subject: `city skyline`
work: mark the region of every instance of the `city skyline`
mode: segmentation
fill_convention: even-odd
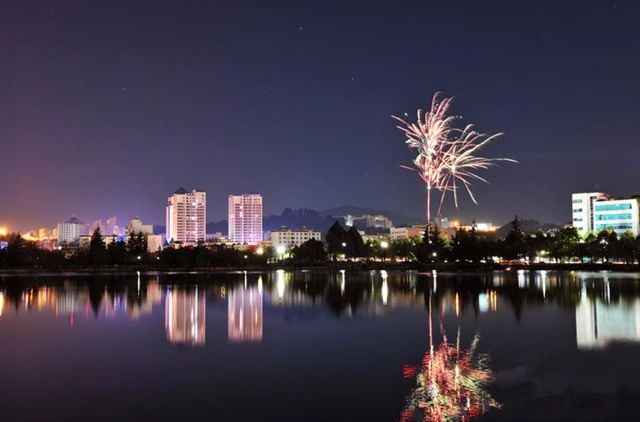
[[[2,17],[1,33],[8,50],[7,65],[0,69],[0,80],[11,81],[0,101],[0,140],[3,145],[3,170],[10,181],[0,186],[0,225],[25,231],[67,220],[70,215],[136,217],[158,224],[163,221],[162,205],[166,194],[182,184],[208,191],[210,222],[226,218],[225,196],[233,192],[259,191],[268,199],[264,215],[280,212],[284,207],[321,209],[349,205],[423,215],[422,185],[397,167],[410,159],[390,117],[426,106],[435,90],[457,96],[455,109],[488,132],[505,131],[504,141],[490,147],[488,154],[515,158],[522,164],[495,169],[490,186],[477,186],[479,207],[466,201],[457,215],[466,220],[508,221],[514,214],[547,222],[563,223],[571,217],[564,204],[568,193],[606,190],[625,197],[637,192],[634,148],[638,55],[636,16],[640,6],[631,3],[575,2],[548,4],[496,2],[479,5],[408,3],[402,8],[384,2],[303,4],[279,1],[268,7],[248,7],[240,3],[220,7],[199,1],[178,8],[170,2],[63,5],[10,5]],[[443,210],[444,216],[454,214],[451,204]],[[615,156],[609,141],[616,140]],[[437,41],[446,33],[447,43]]]

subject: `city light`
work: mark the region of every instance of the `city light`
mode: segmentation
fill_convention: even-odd
[[[5,227],[0,227],[0,236],[7,236],[8,234],[8,229]]]
[[[387,249],[389,247],[389,243],[386,241],[381,241],[380,243],[380,247],[383,249]]]
[[[286,251],[286,247],[283,245],[278,245],[276,248],[276,252],[278,256],[282,257],[285,253]]]
[[[262,255],[264,254],[264,248],[262,247],[258,247],[256,250],[256,254],[261,256]]]

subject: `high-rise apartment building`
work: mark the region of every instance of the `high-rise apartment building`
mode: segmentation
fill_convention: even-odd
[[[78,242],[81,235],[86,234],[87,228],[85,224],[80,221],[74,216],[70,219],[58,225],[57,236],[59,246],[60,245],[65,245],[74,244]]]
[[[194,244],[200,241],[206,241],[206,192],[199,190],[194,190],[190,192],[181,187],[168,198],[166,210],[166,238],[168,242],[174,241],[186,244]]]
[[[261,194],[252,193],[240,195],[230,195],[228,201],[228,234],[229,240],[235,243],[255,245],[263,240],[263,202]]]

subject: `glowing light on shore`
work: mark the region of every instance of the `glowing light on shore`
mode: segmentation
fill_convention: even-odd
[[[447,192],[451,192],[456,206],[458,208],[458,191],[465,190],[473,202],[478,204],[471,188],[473,181],[489,182],[476,173],[480,170],[485,170],[493,166],[499,161],[517,162],[508,158],[492,158],[480,157],[475,154],[487,144],[501,136],[502,133],[488,135],[475,130],[474,125],[470,124],[463,129],[454,128],[455,117],[449,113],[453,97],[444,97],[439,93],[435,93],[432,99],[430,110],[424,112],[420,108],[417,112],[417,122],[409,122],[397,116],[391,116],[400,123],[397,127],[406,137],[405,142],[411,151],[418,152],[412,167],[403,165],[401,167],[412,171],[416,171],[426,187],[426,209],[427,224],[431,223],[431,190],[440,192],[439,214]]]
[[[5,227],[0,227],[0,236],[7,236],[8,234],[8,229]]]

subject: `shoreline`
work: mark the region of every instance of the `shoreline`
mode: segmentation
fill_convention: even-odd
[[[440,271],[453,273],[472,272],[514,271],[522,270],[537,271],[585,271],[640,272],[640,265],[636,264],[564,263],[548,263],[508,265],[504,264],[437,264],[423,265],[415,263],[393,263],[389,262],[361,263],[338,262],[320,265],[279,265],[275,264],[252,266],[220,267],[198,267],[190,268],[170,267],[138,266],[111,268],[106,267],[94,268],[38,269],[25,268],[19,269],[0,269],[0,277],[17,276],[46,276],[69,275],[123,275],[140,272],[142,274],[160,273],[169,274],[195,274],[251,272],[266,272],[279,270],[292,271],[338,271],[342,270],[361,271],[375,271],[382,270],[393,271],[414,270],[420,272]]]

